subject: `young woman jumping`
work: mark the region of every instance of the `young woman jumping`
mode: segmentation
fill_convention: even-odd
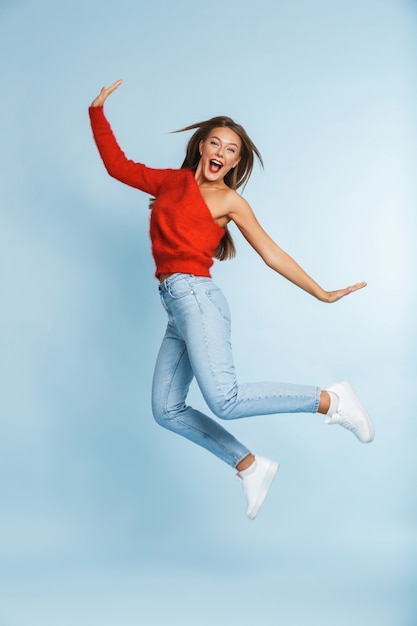
[[[365,281],[336,291],[325,291],[284,251],[263,230],[249,205],[236,190],[247,181],[252,171],[255,155],[262,162],[261,155],[243,128],[228,117],[216,117],[181,130],[196,130],[188,143],[185,159],[180,169],[154,169],[127,159],[117,143],[103,110],[104,101],[122,84],[121,79],[109,87],[104,87],[92,103],[89,111],[94,138],[107,171],[113,177],[152,196],[150,233],[161,300],[168,316],[168,323],[156,363],[152,393],[153,416],[160,425],[181,435],[206,449],[237,470],[237,477],[242,483],[247,502],[247,516],[254,520],[261,507],[279,467],[276,462],[254,454],[213,419],[185,404],[189,388],[194,376],[210,410],[220,419],[230,420],[259,415],[305,412],[327,414],[327,424],[338,424],[349,430],[364,444],[374,439],[374,427],[348,382],[338,383],[325,390],[320,387],[276,382],[238,383],[232,356],[230,337],[230,311],[224,295],[211,279],[210,272],[214,257],[222,260],[234,257],[234,245],[226,226],[232,220],[246,239],[270,268],[321,301],[332,303],[366,286]]]

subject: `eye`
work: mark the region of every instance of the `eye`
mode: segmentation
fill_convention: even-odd
[[[219,146],[217,145],[219,145],[217,141],[213,140],[210,141],[211,145]]]
[[[235,154],[236,150],[235,148],[231,147],[229,147],[228,150],[229,151],[234,154]]]

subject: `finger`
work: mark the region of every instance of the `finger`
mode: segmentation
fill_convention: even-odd
[[[355,284],[349,287],[348,286],[349,293],[363,288],[367,286],[367,283],[364,281]]]
[[[110,95],[121,85],[123,81],[120,78],[119,80],[109,87],[104,86],[101,88],[99,96],[98,95],[92,103],[92,106],[100,106],[104,105],[105,102],[109,95]]]
[[[122,83],[123,82],[122,79],[119,79],[109,87],[108,86],[107,90],[109,94],[116,90]]]

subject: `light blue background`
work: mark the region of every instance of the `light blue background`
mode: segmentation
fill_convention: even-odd
[[[228,0],[215,4],[198,0],[98,1],[4,0],[0,3],[1,114],[0,331],[0,626],[160,626],[164,625],[411,626],[417,623],[416,446],[416,249],[416,2],[401,0],[258,0]],[[214,276],[228,296],[232,310],[235,359],[242,381],[267,378],[326,385],[348,377],[376,422],[377,436],[372,446],[362,446],[345,430],[323,426],[323,418],[309,415],[254,418],[230,424],[231,430],[256,452],[280,460],[281,471],[257,521],[245,519],[243,494],[230,469],[212,456],[153,424],[149,397],[153,364],[166,321],[156,290],[148,236],[148,197],[109,179],[100,161],[88,126],[87,107],[102,86],[122,77],[125,82],[105,108],[118,138],[128,156],[157,167],[180,166],[187,137],[168,132],[213,115],[228,114],[244,125],[265,157],[265,172],[256,167],[244,194],[271,235],[327,289],[366,279],[368,288],[330,307],[318,302],[270,272],[234,229],[239,259],[215,267]],[[205,407],[196,389],[192,392],[195,405]]]

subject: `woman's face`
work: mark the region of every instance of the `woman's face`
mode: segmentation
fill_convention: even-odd
[[[229,171],[238,164],[240,160],[241,140],[238,134],[229,128],[218,127],[213,129],[205,140],[200,142],[200,149],[201,159],[199,165],[204,178],[212,182],[224,178]]]

